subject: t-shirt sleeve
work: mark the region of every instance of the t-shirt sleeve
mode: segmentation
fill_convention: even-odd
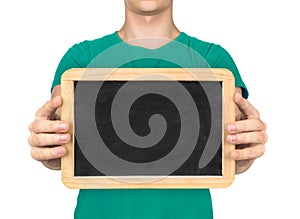
[[[55,73],[51,88],[51,91],[57,84],[58,86],[61,82],[61,77],[64,72],[69,69],[74,68],[85,68],[88,64],[89,56],[89,51],[87,47],[82,43],[78,43],[80,44],[76,44],[69,49],[64,55],[60,61]]]
[[[243,81],[241,76],[235,63],[230,54],[222,47],[218,45],[213,45],[207,54],[209,60],[212,60],[210,64],[212,68],[226,68],[230,70],[233,74],[235,78],[235,86],[237,87],[241,87],[242,91],[242,94],[244,98],[248,98],[249,94],[246,86]]]

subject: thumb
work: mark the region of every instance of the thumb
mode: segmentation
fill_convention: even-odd
[[[50,119],[54,114],[58,108],[62,105],[62,101],[61,96],[56,96],[54,97],[48,101],[36,112],[35,117],[37,119]]]
[[[235,102],[237,105],[237,106],[242,113],[243,114],[248,118],[259,118],[259,113],[258,111],[249,101],[242,97],[243,96],[239,93],[236,93],[235,96]]]

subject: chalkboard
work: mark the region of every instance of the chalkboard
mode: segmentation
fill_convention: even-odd
[[[230,185],[234,179],[235,162],[229,158],[229,154],[235,147],[225,141],[226,134],[224,130],[225,123],[235,120],[235,108],[233,99],[234,91],[234,77],[228,69],[214,69],[144,68],[132,69],[128,68],[110,69],[97,68],[91,69],[85,69],[71,69],[65,72],[62,77],[62,120],[70,122],[72,141],[65,145],[68,153],[62,160],[62,179],[65,185],[72,188],[194,188],[225,187]]]

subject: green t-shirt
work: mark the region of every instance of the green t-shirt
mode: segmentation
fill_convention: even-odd
[[[108,68],[227,68],[234,74],[236,87],[241,87],[243,92],[243,96],[247,98],[248,94],[246,87],[242,80],[237,68],[233,60],[227,51],[220,46],[211,43],[205,42],[181,32],[177,38],[163,46],[156,49],[148,49],[137,46],[133,46],[122,41],[116,31],[114,33],[92,41],[84,41],[71,47],[63,57],[59,64],[52,84],[52,88],[60,83],[61,75],[67,70],[73,68],[85,68],[89,67]],[[91,219],[95,218],[108,219],[161,219],[165,218],[180,219],[209,219],[213,218],[213,213],[210,193],[208,189],[122,189],[106,190],[108,189],[90,190],[86,189],[79,192],[75,214],[75,218],[80,219]]]

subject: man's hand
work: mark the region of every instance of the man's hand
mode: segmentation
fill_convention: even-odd
[[[247,100],[243,98],[240,92],[237,92],[235,96],[235,100],[237,107],[236,122],[232,122],[226,125],[226,129],[228,133],[227,140],[228,142],[236,145],[236,149],[231,154],[232,159],[236,160],[236,172],[237,174],[245,172],[251,166],[255,159],[263,155],[265,151],[265,143],[267,142],[266,125],[265,123],[261,121],[259,113]]]
[[[62,101],[60,96],[57,96],[46,102],[36,113],[35,116],[35,120],[29,125],[29,129],[31,133],[28,139],[28,142],[31,147],[31,156],[38,161],[40,161],[48,168],[57,170],[61,168],[60,158],[66,154],[66,149],[60,144],[64,144],[70,141],[70,136],[67,132],[69,128],[68,123],[54,119],[59,119],[56,113],[61,108]]]

